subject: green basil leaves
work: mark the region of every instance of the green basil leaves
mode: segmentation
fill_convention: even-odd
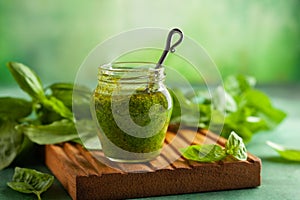
[[[41,82],[39,78],[31,69],[24,65],[20,63],[13,62],[9,62],[8,65],[7,65],[11,73],[16,81],[19,85],[21,89],[31,96],[35,104],[39,104],[46,109],[56,113],[62,117],[71,120],[73,120],[73,115],[69,108],[65,106],[63,102],[53,96],[46,96]]]
[[[200,162],[212,162],[219,161],[223,159],[228,156],[231,156],[238,160],[243,160],[241,161],[247,160],[247,151],[242,139],[236,133],[232,132],[229,137],[225,145],[225,146],[224,150],[221,146],[212,144],[194,145],[192,145],[188,147],[180,149],[182,156],[189,160]]]
[[[80,139],[75,126],[72,110],[72,100],[74,88],[74,84],[64,83],[56,83],[51,85],[44,89],[41,81],[34,71],[23,64],[14,62],[9,62],[7,66],[13,77],[21,89],[31,97],[31,101],[18,98],[8,97],[0,97],[0,170],[10,165],[19,154],[30,144],[35,143],[40,145],[60,143],[70,141],[81,143]],[[80,109],[81,117],[76,123],[82,123],[87,124],[88,130],[84,132],[83,136],[86,141],[98,141],[94,125],[91,120],[90,109],[90,99],[91,93],[87,87],[76,86],[76,100],[75,105]],[[94,147],[99,148],[99,143],[89,143],[89,147]],[[29,140],[30,143],[23,142]]]
[[[55,178],[51,175],[34,170],[30,169],[16,167],[15,170],[12,181],[7,183],[8,186],[14,190],[24,193],[33,193],[37,196],[39,200],[41,199],[41,193],[45,192],[53,183],[54,179]]]
[[[171,119],[171,123],[176,124],[180,123],[187,126],[197,126],[205,129],[210,128],[212,132],[215,132],[214,127],[223,127],[221,134],[222,137],[228,138],[230,133],[233,131],[237,133],[243,140],[246,143],[250,142],[254,134],[262,130],[270,130],[274,128],[285,119],[286,115],[283,111],[274,107],[271,102],[268,96],[262,92],[254,88],[255,84],[255,79],[252,77],[238,75],[228,77],[224,82],[224,86],[219,86],[211,95],[204,91],[199,90],[192,93],[184,93],[180,90],[173,90],[172,95],[174,104]]]

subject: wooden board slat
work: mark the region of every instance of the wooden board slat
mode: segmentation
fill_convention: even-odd
[[[180,155],[179,148],[192,144],[204,143],[208,144],[217,142],[220,146],[224,147],[226,140],[206,130],[195,131],[190,129],[183,129],[176,134],[170,131],[166,135],[165,145],[160,155],[155,159],[149,162],[136,164],[114,163],[105,158],[102,151],[88,151],[80,145],[71,143],[64,143],[60,145],[46,145],[45,160],[46,164],[56,177],[62,184],[74,200],[97,199],[118,199],[144,197],[199,192],[236,189],[256,187],[261,184],[261,163],[260,159],[249,153],[247,161],[237,161],[227,157],[225,160],[213,163],[201,163],[189,161],[181,157],[174,161],[172,161]],[[99,159],[112,164],[108,166],[100,162]],[[161,164],[165,163],[165,167],[161,169]]]

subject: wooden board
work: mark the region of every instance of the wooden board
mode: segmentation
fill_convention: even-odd
[[[153,161],[141,164],[120,164],[111,162],[110,167],[100,162],[99,159],[107,161],[103,155],[102,151],[88,151],[77,144],[69,143],[65,143],[58,145],[47,145],[45,152],[45,160],[46,164],[56,177],[62,184],[74,200],[101,199],[119,199],[143,197],[212,191],[238,189],[256,187],[261,184],[261,163],[260,159],[249,153],[247,161],[238,161],[228,158],[222,161],[211,163],[200,163],[188,161],[181,157],[173,161],[179,154],[178,147],[192,143],[194,144],[207,143],[216,143],[224,147],[226,140],[207,131],[194,131],[189,129],[185,129],[180,131],[176,134],[169,130],[165,142],[165,146],[160,156]],[[165,167],[161,167],[165,162]]]

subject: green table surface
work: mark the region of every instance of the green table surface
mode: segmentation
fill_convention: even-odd
[[[247,146],[248,151],[262,159],[262,185],[256,188],[235,190],[200,193],[143,198],[141,199],[151,199],[155,200],[174,199],[244,199],[262,199],[266,200],[285,199],[300,199],[300,162],[289,162],[281,159],[275,151],[266,145],[267,140],[291,147],[300,148],[300,86],[282,86],[262,87],[261,89],[271,97],[274,105],[286,111],[288,116],[283,123],[274,130],[263,132],[256,134],[251,142]],[[14,191],[6,186],[6,182],[10,181],[13,175],[14,166],[12,166],[0,171],[0,199],[7,199],[11,200],[18,199],[36,199],[35,195],[27,194],[22,194]],[[47,200],[53,199],[58,200],[64,200],[71,199],[57,179],[50,189],[42,195],[42,199]],[[51,173],[44,163],[33,157],[29,160],[19,166],[24,167],[33,168],[44,172]],[[10,95],[15,96],[15,93],[7,89],[0,88],[0,96]]]

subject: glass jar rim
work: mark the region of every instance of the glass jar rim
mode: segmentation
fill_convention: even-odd
[[[150,72],[148,71],[153,72],[160,73],[164,71],[164,67],[162,64],[160,68],[156,68],[157,64],[158,63],[143,61],[127,61],[125,62],[113,62],[105,64],[98,66],[99,70],[104,70],[114,72]],[[120,67],[123,65],[131,65],[131,68],[130,66]],[[119,67],[112,67],[114,66],[121,66]],[[135,65],[135,67],[132,66]],[[147,66],[147,68],[144,67]],[[143,69],[142,67],[143,65]]]

